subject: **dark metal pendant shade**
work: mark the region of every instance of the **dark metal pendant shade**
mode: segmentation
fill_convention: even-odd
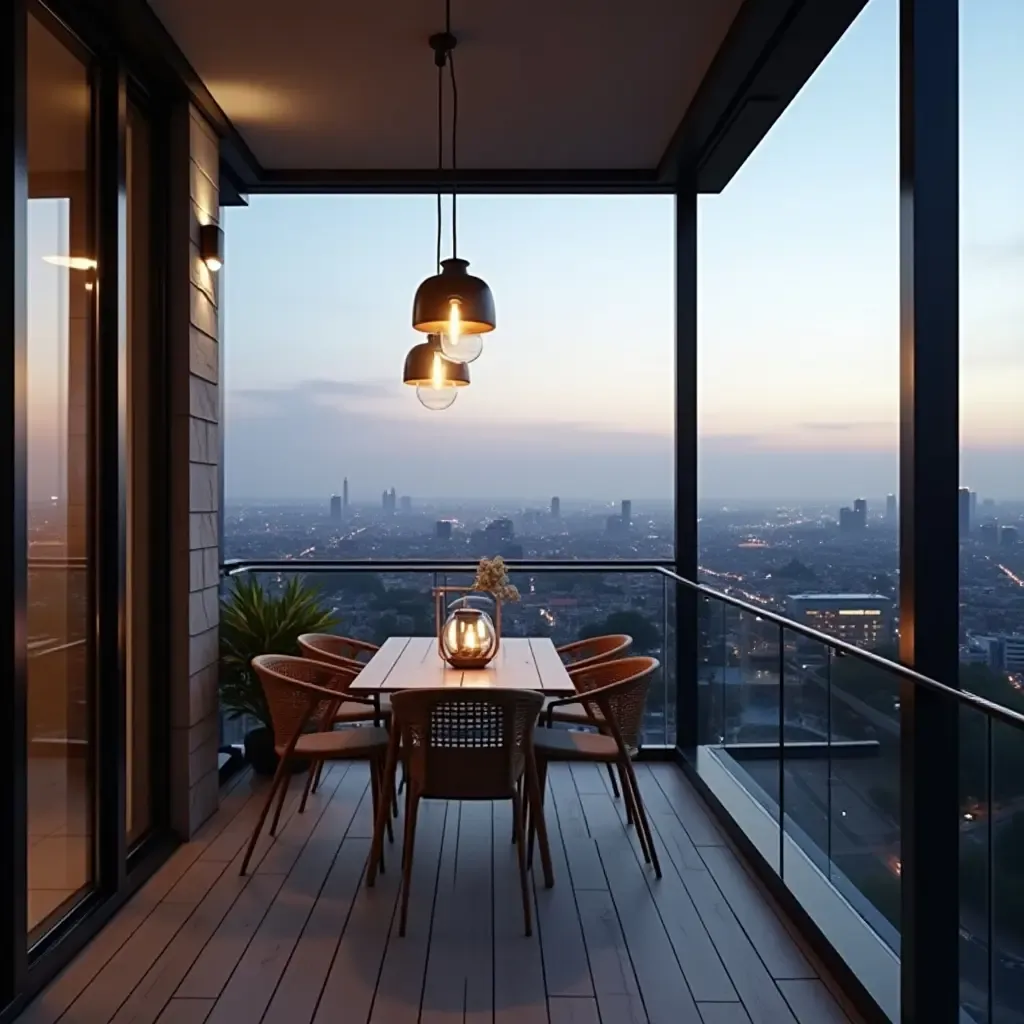
[[[407,354],[404,367],[403,380],[406,385],[429,387],[463,387],[470,383],[469,369],[467,363],[451,361],[443,355],[440,344],[440,337],[436,334],[430,334],[425,342],[415,345]]]
[[[452,299],[458,300],[461,332],[467,334],[478,334],[493,331],[496,325],[494,301],[490,288],[483,280],[467,273],[468,261],[456,258],[442,260],[442,272],[423,281],[417,289],[414,300],[413,317],[413,329],[430,334],[446,333],[450,321]]]

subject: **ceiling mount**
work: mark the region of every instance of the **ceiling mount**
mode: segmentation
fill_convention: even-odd
[[[447,62],[448,55],[457,47],[457,39],[455,35],[447,30],[430,36],[428,42],[434,53],[435,65],[439,68],[444,68]]]

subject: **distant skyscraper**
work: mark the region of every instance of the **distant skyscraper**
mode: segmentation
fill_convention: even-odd
[[[342,498],[337,495],[332,495],[330,499],[330,516],[332,520],[340,520],[342,516]]]
[[[342,508],[343,516],[347,518],[349,505],[349,484],[346,476],[343,481],[342,504]]]
[[[851,532],[855,529],[855,515],[853,509],[847,506],[839,508],[839,525],[840,531],[844,533]]]
[[[626,499],[621,502],[621,518],[624,525],[629,527],[631,524],[631,500]]]
[[[973,524],[977,522],[978,493],[973,491],[972,490],[970,500],[970,520]]]
[[[889,494],[886,499],[886,520],[891,522],[896,520],[898,516],[897,499],[895,494]]]
[[[960,487],[958,494],[958,508],[959,536],[961,540],[966,539],[970,535],[971,519],[971,493],[968,487]]]
[[[402,513],[405,514],[411,513],[412,509],[412,500],[410,496],[402,496],[400,500],[400,508]]]
[[[999,542],[1002,547],[1012,547],[1016,546],[1019,540],[1019,532],[1017,527],[1012,525],[1005,525],[1001,527],[999,534]]]
[[[560,518],[560,498],[556,496],[551,498],[550,509],[551,518]]]
[[[452,522],[449,520],[438,520],[435,525],[435,536],[438,541],[450,541],[452,537]]]
[[[484,536],[489,543],[500,542],[511,542],[514,538],[514,525],[511,519],[502,517],[495,519],[488,523],[484,530]]]
[[[382,510],[387,514],[394,514],[397,506],[397,497],[395,488],[392,487],[390,490],[385,490],[382,494]]]
[[[981,524],[977,532],[982,543],[988,546],[997,546],[999,539],[999,526],[997,521],[993,520],[992,521]]]
[[[857,529],[862,529],[866,527],[867,521],[867,501],[862,498],[854,500],[853,511]]]

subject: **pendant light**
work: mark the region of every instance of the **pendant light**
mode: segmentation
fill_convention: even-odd
[[[439,179],[443,168],[443,89],[444,69],[448,68],[452,97],[451,170],[452,178],[452,257],[441,261],[442,197],[440,191],[437,196],[437,273],[421,283],[415,294],[413,306],[413,328],[424,333],[439,335],[442,350],[449,359],[472,363],[482,352],[482,335],[495,329],[496,321],[493,295],[485,281],[468,273],[469,262],[457,255],[457,157],[458,93],[453,56],[457,40],[450,30],[450,0],[446,0],[446,30],[431,37],[429,41],[438,71],[438,165]]]
[[[468,386],[470,382],[469,369],[465,362],[455,362],[447,358],[442,351],[440,335],[429,334],[426,341],[413,347],[406,356],[403,375],[404,383],[416,387],[417,398],[424,407],[433,411],[443,411],[453,404],[461,387]]]

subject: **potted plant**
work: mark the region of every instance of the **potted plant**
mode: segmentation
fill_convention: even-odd
[[[250,663],[255,656],[266,653],[299,655],[298,637],[304,633],[329,631],[338,623],[332,612],[321,607],[316,590],[308,586],[298,577],[293,577],[278,596],[270,595],[254,578],[237,578],[229,594],[222,600],[220,626],[221,668],[219,689],[221,705],[234,720],[245,715],[259,724],[247,733],[244,740],[246,758],[258,774],[273,774],[277,766],[272,723],[262,687]]]

